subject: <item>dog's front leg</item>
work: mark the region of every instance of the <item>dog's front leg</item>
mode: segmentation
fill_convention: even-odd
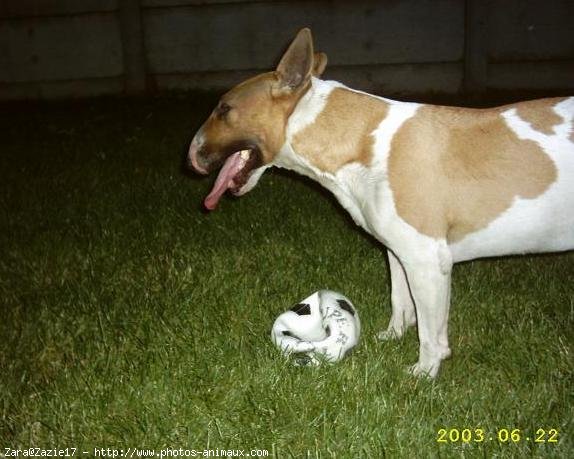
[[[419,341],[419,361],[409,370],[416,375],[425,375],[434,378],[437,374],[442,360],[450,356],[451,352],[448,343],[448,319],[449,313],[452,263],[448,249],[444,248],[436,250],[429,250],[437,253],[424,260],[407,261],[403,262],[415,304],[417,318]]]
[[[382,331],[378,335],[378,339],[385,340],[402,337],[407,328],[415,324],[416,322],[415,306],[410,291],[405,272],[400,262],[394,254],[389,250],[387,250],[391,279],[391,300],[392,312],[390,321],[387,329]]]

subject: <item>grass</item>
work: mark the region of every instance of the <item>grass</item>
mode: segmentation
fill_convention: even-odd
[[[284,173],[268,172],[254,191],[239,199],[225,198],[216,212],[205,214],[200,205],[212,182],[187,176],[180,168],[187,142],[216,99],[202,95],[151,100],[103,100],[79,103],[7,104],[0,112],[1,129],[0,256],[0,454],[7,447],[78,448],[93,455],[91,448],[161,448],[266,450],[274,457],[330,458],[497,457],[573,457],[574,348],[574,254],[522,257],[468,263],[455,266],[450,335],[453,358],[445,363],[437,382],[417,380],[403,371],[418,358],[415,330],[396,342],[376,342],[375,333],[386,326],[390,315],[388,270],[382,249],[355,227],[330,197],[308,182]],[[356,303],[364,326],[361,344],[351,356],[337,365],[297,369],[283,360],[268,338],[275,315],[320,287],[344,292]],[[484,441],[437,443],[440,428],[486,432]],[[539,428],[558,430],[558,443],[533,443]],[[499,429],[521,429],[520,442],[496,440]]]

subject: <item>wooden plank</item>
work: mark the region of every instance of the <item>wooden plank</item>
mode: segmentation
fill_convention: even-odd
[[[121,93],[123,82],[121,77],[54,81],[44,81],[17,83],[0,83],[0,100],[47,99],[52,99],[88,97],[107,95],[116,95]]]
[[[99,15],[37,18],[5,21],[0,21],[0,82],[14,82],[63,80],[117,76],[122,74],[121,42],[116,16],[112,12]]]
[[[489,69],[489,77],[488,84],[489,88],[503,90],[561,90],[564,95],[571,95],[574,90],[574,60],[569,61],[524,62],[498,63],[490,64]]]
[[[329,66],[325,73],[325,78],[340,81],[356,89],[373,92],[378,94],[396,97],[415,94],[456,94],[461,90],[463,71],[461,63],[436,63],[434,64],[402,64],[359,66]],[[252,69],[251,70],[206,72],[156,75],[155,79],[159,89],[167,90],[178,89],[198,89],[224,91],[244,80],[257,74],[260,70]]]
[[[141,0],[142,7],[147,8],[160,8],[182,6],[199,6],[219,4],[240,3],[252,3],[257,2],[261,4],[262,0]],[[279,0],[266,0],[266,2],[271,3]],[[305,0],[298,0],[303,1]]]
[[[464,91],[469,94],[478,94],[482,93],[486,90],[488,65],[488,3],[483,0],[466,0],[465,5],[465,45],[464,68]]]
[[[574,0],[547,0],[543,1],[523,0],[506,0],[503,4],[493,8],[490,13],[491,23],[491,29],[489,34],[490,44],[490,59],[495,62],[550,60],[565,60],[574,59]]]
[[[121,34],[123,58],[125,89],[126,93],[133,94],[144,92],[146,88],[146,70],[144,44],[144,38],[142,24],[142,19],[139,0],[122,0],[118,11]]]
[[[318,50],[325,51],[332,65],[359,65],[397,63],[461,62],[463,57],[464,17],[464,4],[458,1],[446,0],[405,0],[398,2],[341,2],[334,8],[328,8],[329,2],[274,2],[216,5],[145,10],[144,25],[148,39],[146,44],[150,69],[155,73],[169,73],[272,68],[300,27],[311,26]]]
[[[0,18],[8,18],[50,16],[74,15],[92,13],[112,12],[117,9],[119,0],[84,0],[80,1],[76,0],[4,0],[0,2]]]

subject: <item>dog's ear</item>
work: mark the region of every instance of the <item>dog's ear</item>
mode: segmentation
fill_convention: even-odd
[[[312,74],[316,77],[320,77],[324,71],[327,65],[328,59],[326,54],[322,52],[316,52],[314,55],[314,64]]]
[[[310,78],[313,72],[314,60],[313,43],[310,29],[305,28],[300,30],[282,58],[276,69],[277,81],[276,89],[274,88],[274,95],[281,95],[292,91],[302,87]]]

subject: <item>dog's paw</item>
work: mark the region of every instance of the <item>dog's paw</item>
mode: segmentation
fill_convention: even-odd
[[[377,339],[383,341],[395,340],[401,338],[403,334],[402,332],[399,332],[392,328],[388,328],[388,329],[380,331],[377,335]]]
[[[412,375],[419,378],[435,379],[437,375],[439,370],[440,364],[432,365],[424,365],[420,363],[422,362],[417,362],[417,363],[407,368],[407,372]]]
[[[387,329],[381,331],[377,334],[377,338],[382,341],[393,340],[400,339],[410,327],[416,325],[416,319],[414,316],[403,319],[397,320],[396,317],[392,317],[387,328]]]

